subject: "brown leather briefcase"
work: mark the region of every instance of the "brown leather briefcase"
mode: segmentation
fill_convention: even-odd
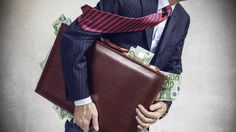
[[[128,50],[120,48],[108,41],[104,42],[96,41],[89,58],[89,71],[91,91],[91,96],[98,109],[99,115],[99,126],[101,132],[137,132],[137,123],[135,117],[136,113],[135,110],[139,104],[141,104],[148,109],[155,99],[160,90],[165,78],[165,76],[158,71],[140,63],[128,57],[121,52],[125,52]],[[73,103],[65,99],[64,81],[61,68],[60,55],[60,41],[67,26],[63,24],[56,39],[54,44],[35,91],[53,103],[63,108],[72,113],[73,113],[74,107]]]

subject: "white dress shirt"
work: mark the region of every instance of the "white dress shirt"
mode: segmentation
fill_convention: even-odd
[[[157,46],[159,42],[164,29],[167,21],[167,19],[165,20],[154,27],[153,35],[152,38],[152,42],[151,46],[150,51],[153,52],[155,51]],[[75,106],[80,106],[85,105],[91,103],[92,103],[91,97],[90,96],[88,97],[87,98],[75,101],[74,102]],[[162,12],[162,8],[166,7],[166,6],[170,5],[168,0],[159,0],[157,12]],[[172,11],[173,11],[175,6],[170,6],[172,7]]]
[[[150,51],[154,53],[157,47],[163,32],[167,21],[169,19],[167,19],[165,20],[154,27],[152,39],[152,43],[151,46]],[[158,7],[158,8],[157,12],[161,13],[163,8],[169,5],[170,5],[168,0],[159,0]],[[172,7],[172,11],[174,10],[175,6],[174,4],[173,6],[170,7]]]

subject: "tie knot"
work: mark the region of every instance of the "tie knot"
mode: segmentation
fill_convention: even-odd
[[[172,7],[171,6],[167,6],[162,9],[164,14],[167,15],[167,14],[171,14],[172,10]]]

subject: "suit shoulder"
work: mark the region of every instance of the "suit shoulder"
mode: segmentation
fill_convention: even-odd
[[[185,18],[190,19],[190,15],[188,13],[181,4],[177,4],[176,7],[182,16],[187,17]]]

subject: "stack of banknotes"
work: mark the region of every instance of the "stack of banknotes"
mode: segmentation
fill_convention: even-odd
[[[179,94],[180,93],[181,77],[180,75],[166,72],[161,71],[162,73],[166,75],[167,79],[165,81],[163,86],[162,87],[161,92],[160,92],[158,97],[157,100],[167,101],[171,101],[176,100],[176,98]]]
[[[161,71],[167,78],[164,83],[160,92],[156,100],[167,101],[174,101],[179,94],[180,90],[181,76],[177,74]],[[154,69],[156,69],[158,68],[150,64],[150,63],[154,55],[154,54],[147,50],[139,46],[135,47],[131,47],[126,55],[145,65],[146,65]],[[62,23],[69,25],[71,24],[71,20],[70,18],[66,18],[63,14],[59,16],[59,18],[54,21],[52,25],[54,30],[54,34],[57,35],[59,30]],[[53,108],[55,110],[61,120],[66,119],[70,121],[72,120],[73,116],[73,115],[68,112],[62,108],[61,108],[58,106],[54,105]],[[49,51],[46,57],[40,64],[41,69],[43,69],[45,65],[50,52]]]
[[[157,100],[168,101],[172,101],[176,99],[177,95],[179,95],[180,89],[181,76],[177,74],[161,71],[165,76],[166,74],[167,79],[165,81],[163,86],[162,87],[161,91],[158,96],[157,99]],[[158,68],[152,65],[150,65],[150,63],[154,55],[153,53],[139,46],[135,47],[137,48],[131,47],[126,55],[150,67],[155,69],[159,69]]]

